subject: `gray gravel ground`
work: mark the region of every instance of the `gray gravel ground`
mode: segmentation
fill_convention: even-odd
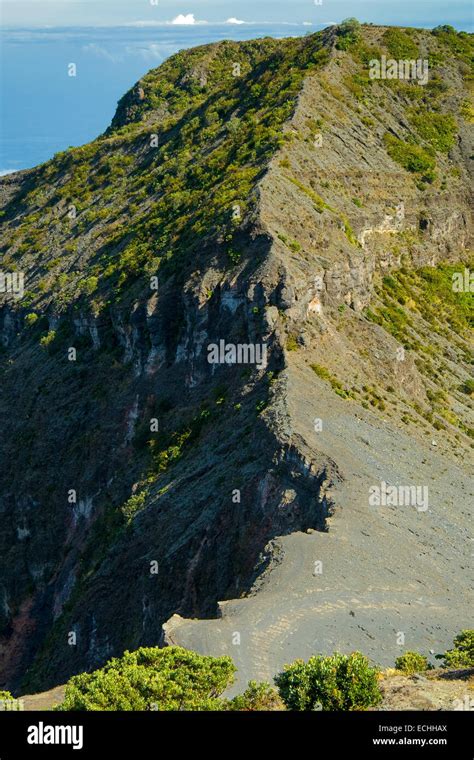
[[[214,620],[185,620],[176,615],[165,625],[168,640],[206,654],[231,654],[239,670],[232,693],[238,692],[249,679],[270,680],[287,662],[316,653],[361,650],[382,666],[392,666],[396,657],[405,649],[439,653],[451,645],[454,635],[463,628],[472,627],[472,460],[460,466],[443,449],[438,433],[438,446],[432,445],[433,437],[421,442],[352,402],[339,399],[324,382],[314,378],[313,372],[302,364],[288,369],[288,407],[293,435],[298,436],[306,457],[319,450],[336,461],[343,479],[332,491],[336,511],[329,521],[329,533],[298,533],[277,539],[279,560],[247,598],[220,603],[222,618]],[[428,485],[429,508],[420,512],[413,506],[369,507],[369,488],[383,480],[392,485]],[[323,418],[323,432],[313,431],[313,418]]]

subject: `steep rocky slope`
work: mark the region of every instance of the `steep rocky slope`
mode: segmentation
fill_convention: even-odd
[[[178,54],[144,77],[120,102],[110,129],[90,145],[67,151],[41,167],[3,178],[2,270],[26,275],[22,299],[4,293],[1,311],[0,555],[2,559],[0,620],[2,684],[20,693],[47,688],[128,648],[173,639],[201,650],[231,652],[245,676],[268,676],[289,657],[358,646],[380,661],[393,660],[397,632],[405,631],[410,647],[449,644],[458,628],[466,627],[469,589],[468,480],[471,463],[472,401],[469,392],[471,293],[452,291],[452,275],[467,268],[471,225],[469,63],[471,44],[469,35],[366,27],[357,35],[334,29],[300,39],[213,44]],[[380,482],[430,486],[430,509],[369,507],[369,487]],[[430,81],[371,80],[368,65],[382,55],[429,60]],[[208,345],[220,342],[267,346],[267,366],[208,363]],[[324,573],[312,574],[319,559]]]

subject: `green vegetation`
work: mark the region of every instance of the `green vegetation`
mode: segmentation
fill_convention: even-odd
[[[362,404],[365,408],[369,408],[369,404],[374,407],[380,409],[380,411],[384,411],[386,407],[383,397],[380,394],[374,387],[366,385],[362,385],[362,391],[364,395],[364,400]]]
[[[183,429],[169,434],[163,433],[151,433],[149,427],[149,420],[145,421],[144,429],[138,428],[134,441],[135,446],[140,449],[145,445],[149,449],[151,456],[151,465],[145,478],[138,484],[140,489],[129,498],[122,506],[120,511],[125,519],[126,524],[130,525],[134,517],[145,505],[150,485],[156,482],[158,476],[166,472],[170,466],[181,458],[186,448],[200,436],[202,429],[211,417],[211,413],[207,408],[203,408]],[[217,399],[216,404],[220,405],[225,401],[224,397]]]
[[[302,79],[327,61],[330,52],[323,45],[322,35],[316,34],[306,38],[241,42],[226,41],[180,52],[146,75],[138,85],[143,94],[137,99],[137,86],[121,99],[112,127],[104,135],[88,145],[64,151],[40,168],[40,190],[32,190],[24,199],[24,212],[19,223],[8,228],[5,238],[14,258],[31,251],[31,235],[39,248],[50,248],[51,223],[59,205],[63,210],[56,232],[53,254],[47,268],[56,277],[42,282],[42,292],[51,293],[57,312],[81,299],[89,302],[91,295],[106,293],[111,301],[130,298],[149,277],[159,273],[161,283],[174,274],[182,279],[186,264],[195,264],[207,247],[212,247],[231,268],[240,264],[244,257],[238,238],[241,226],[255,201],[252,190],[273,152],[284,144],[283,125],[293,112]],[[88,231],[87,262],[81,271],[57,272],[64,259],[58,253],[79,250],[81,234]],[[153,112],[165,111],[165,117],[157,119]],[[293,250],[299,250],[297,241],[292,241]],[[198,70],[207,71],[204,80]],[[236,76],[235,63],[241,67]]]
[[[432,183],[436,178],[436,153],[445,154],[455,145],[457,130],[457,122],[452,114],[442,112],[452,110],[445,98],[449,91],[449,86],[435,66],[444,63],[446,58],[452,58],[449,54],[445,57],[441,55],[437,43],[429,47],[429,53],[431,68],[428,82],[423,86],[414,81],[405,81],[397,79],[384,80],[384,85],[400,96],[415,102],[415,106],[407,110],[407,115],[416,135],[410,134],[404,139],[388,132],[384,137],[385,146],[390,157],[411,173],[418,175],[419,189],[424,189],[423,183]],[[392,57],[398,60],[418,60],[421,55],[413,33],[409,30],[403,30],[394,28],[386,31],[383,36],[383,41]],[[439,41],[445,41],[445,35],[452,43],[452,33],[443,31],[440,35],[435,35]],[[455,32],[454,39],[458,39]]]
[[[367,76],[358,73],[345,77],[344,82],[346,86],[353,96],[359,101],[364,101],[367,94],[367,88],[371,86],[373,81]]]
[[[85,673],[71,677],[66,687],[64,702],[56,710],[89,711],[99,710],[114,711],[132,710],[136,711],[153,710],[161,711],[182,710],[212,710],[220,708],[219,696],[233,681],[235,667],[229,657],[206,657],[179,647],[141,648],[133,652],[127,652],[120,658],[113,658],[102,668],[91,673]]]
[[[337,40],[336,45],[337,49],[342,50],[348,50],[357,44],[360,39],[361,24],[356,18],[348,18],[341,22],[336,29]]]
[[[129,524],[137,513],[137,512],[141,510],[144,506],[147,494],[147,490],[143,490],[136,494],[133,494],[121,508],[122,513]]]
[[[250,681],[247,688],[242,695],[239,695],[228,701],[223,703],[223,709],[233,711],[272,711],[285,709],[284,705],[275,689],[271,687],[268,683],[262,682]]]
[[[417,45],[406,31],[396,28],[390,28],[383,34],[383,41],[392,57],[398,60],[411,60],[419,58],[419,50]]]
[[[370,665],[368,659],[358,651],[348,655],[336,653],[329,657],[313,656],[306,663],[300,659],[288,666],[274,678],[281,697],[289,710],[313,710],[317,709],[338,711],[363,709],[378,704],[382,699],[378,683],[378,670]]]
[[[161,648],[141,648],[112,659],[96,671],[73,676],[67,683],[64,702],[54,709],[62,711],[150,711],[198,710],[229,711],[294,710],[299,711],[343,711],[362,710],[377,706],[382,700],[379,684],[380,670],[371,665],[367,657],[357,651],[347,655],[336,652],[329,656],[315,655],[306,662],[299,660],[287,665],[274,679],[278,692],[268,683],[251,681],[243,693],[231,699],[222,698],[222,694],[233,682],[236,669],[230,657],[204,656],[177,646]],[[474,630],[464,630],[454,639],[454,649],[436,657],[444,659],[446,667],[459,668],[474,666]],[[396,669],[408,676],[431,669],[426,656],[408,650],[395,661]],[[0,699],[14,699],[9,692],[0,692]]]
[[[298,344],[295,336],[293,335],[288,335],[286,342],[286,350],[289,351],[296,351],[298,348]]]
[[[46,335],[42,336],[40,340],[40,344],[41,346],[46,348],[50,346],[52,344],[56,337],[56,331],[54,330],[49,330]]]
[[[342,383],[334,376],[330,373],[328,369],[321,365],[317,364],[311,364],[310,366],[313,371],[317,376],[326,381],[329,382],[335,393],[341,397],[346,399],[350,397],[349,393],[344,387]]]
[[[296,253],[301,250],[301,245],[298,241],[289,239],[286,235],[282,233],[278,233],[277,235],[280,240],[292,251]]]
[[[211,412],[205,407],[193,418],[187,427],[180,431],[171,434],[158,437],[150,440],[149,444],[152,455],[152,471],[148,480],[152,482],[156,479],[156,475],[166,471],[170,464],[181,457],[185,447],[198,438],[204,425],[208,422],[211,416]]]
[[[461,103],[460,110],[460,114],[464,120],[470,124],[474,124],[474,107],[473,103],[466,99]]]
[[[465,62],[468,66],[472,66],[472,57],[474,44],[473,35],[465,32],[457,32],[451,25],[442,25],[432,29],[432,34],[436,39],[439,42],[448,49],[447,55],[442,57],[442,62],[453,56]],[[466,78],[471,78],[472,74],[468,74]]]
[[[453,643],[454,645],[452,649],[446,651],[443,657],[445,667],[455,668],[474,667],[474,629],[467,629],[460,632],[455,638]]]
[[[455,139],[457,132],[457,125],[456,121],[452,115],[433,112],[427,109],[421,111],[417,109],[409,112],[409,117],[419,136],[438,152],[447,153],[455,143]]]
[[[390,157],[408,171],[412,173],[416,173],[420,175],[422,180],[429,183],[433,182],[435,178],[435,171],[436,162],[432,155],[418,145],[406,142],[399,139],[387,132],[384,136],[384,141],[386,149]]]
[[[306,195],[313,203],[314,206],[318,213],[322,213],[324,210],[328,210],[334,213],[337,213],[336,210],[329,205],[318,195],[311,189],[307,187],[302,183],[298,180],[287,175],[287,179]]]
[[[404,348],[415,352],[415,364],[425,380],[429,406],[414,403],[412,408],[438,430],[446,428],[446,423],[460,429],[470,437],[474,432],[457,416],[451,395],[453,391],[471,394],[472,386],[468,380],[459,387],[459,381],[452,387],[447,386],[444,377],[446,368],[443,338],[450,337],[449,356],[455,350],[461,362],[472,363],[472,354],[469,344],[470,331],[474,320],[474,295],[469,292],[457,292],[453,290],[453,277],[458,275],[464,265],[442,264],[435,267],[426,267],[416,270],[402,268],[384,277],[380,285],[375,287],[377,298],[365,312],[365,316],[388,331]],[[402,418],[406,423],[409,419],[405,414]]]
[[[236,669],[230,657],[203,656],[179,646],[160,648],[141,648],[110,660],[99,670],[74,676],[67,683],[63,702],[54,709],[61,711],[174,711],[180,710],[222,711],[295,710],[346,710],[363,709],[378,704],[381,698],[378,682],[378,671],[369,665],[368,658],[357,652],[347,655],[336,653],[328,657],[314,656],[307,663],[297,660],[274,678],[279,693],[267,683],[250,682],[244,693],[229,700],[221,698],[222,693],[233,682]]]
[[[474,379],[468,378],[470,379],[465,380],[460,387],[460,389],[462,392],[472,396],[474,393]]]
[[[443,264],[436,267],[426,267],[416,270],[400,269],[383,278],[381,286],[376,289],[380,304],[370,306],[365,315],[371,320],[382,326],[402,343],[408,349],[420,349],[414,338],[414,319],[419,316],[429,324],[430,331],[444,337],[447,326],[460,336],[467,336],[474,319],[474,298],[471,292],[453,292],[453,276],[459,272],[459,265]]]
[[[411,675],[426,671],[429,667],[428,661],[426,657],[414,651],[407,651],[396,659],[395,664],[395,668],[407,675]]]
[[[245,263],[245,249],[239,243],[239,233],[255,201],[253,189],[273,152],[292,138],[282,128],[293,112],[302,79],[327,63],[331,54],[320,33],[302,38],[282,40],[226,41],[180,52],[149,73],[121,99],[111,128],[93,143],[61,152],[39,170],[39,185],[24,196],[21,216],[5,223],[5,248],[15,261],[35,251],[52,251],[43,268],[52,275],[34,283],[27,302],[31,304],[50,294],[57,312],[80,300],[90,303],[92,295],[105,296],[111,302],[135,295],[149,275],[159,273],[162,280],[174,275],[181,277],[186,263],[194,261],[211,245],[231,268]],[[391,81],[384,83],[417,103],[410,119],[421,143],[399,140],[389,133],[385,138],[389,154],[423,184],[435,180],[435,152],[447,153],[456,136],[455,119],[443,113],[437,100],[449,87],[438,72],[432,72],[425,88],[413,82]],[[357,19],[346,19],[335,30],[337,48],[350,51],[355,61],[365,67],[371,59],[380,57],[382,50],[366,42]],[[467,62],[473,46],[471,36],[443,26],[433,30],[432,47]],[[383,34],[383,42],[395,59],[418,58],[420,54],[413,30],[389,29]],[[372,83],[364,67],[343,80],[356,99],[365,102]],[[359,245],[348,220],[313,192],[312,199],[317,211],[337,213],[350,244]],[[86,263],[82,270],[63,269],[71,253],[79,254]],[[310,133],[322,130],[322,119],[308,119]],[[337,96],[345,99],[344,91],[327,82]],[[88,231],[87,252],[82,246],[81,235]],[[467,100],[460,111],[467,118],[469,113]],[[282,158],[281,167],[290,169],[289,158]],[[360,114],[364,123],[374,123],[367,114]],[[290,241],[294,251],[299,252],[299,241]],[[233,206],[240,206],[240,215],[233,215]],[[51,248],[51,226],[56,230]],[[237,76],[234,70],[235,62],[241,67]]]
[[[319,214],[326,210],[338,216],[342,224],[342,227],[347,238],[352,245],[360,247],[359,243],[346,216],[328,204],[316,193],[312,189],[307,187],[298,180],[292,177],[285,175],[287,179],[291,182],[311,200],[315,209]],[[284,236],[280,236],[282,240]]]
[[[91,276],[81,281],[80,286],[81,291],[87,294],[87,295],[91,295],[97,288],[99,280],[98,276]]]
[[[389,305],[366,310],[366,317],[371,321],[383,327],[402,343],[405,348],[411,348],[412,344],[410,342],[408,328],[412,326],[412,321],[406,311],[401,306],[391,303]]]
[[[288,246],[292,251],[296,253],[300,251],[301,249],[301,245],[298,241],[294,240],[290,240],[288,244]]]
[[[355,246],[360,247],[360,245],[352,228],[349,221],[345,216],[341,214],[340,218],[342,222],[344,232],[348,240],[351,244]]]
[[[15,699],[9,691],[4,691],[0,690],[0,702],[9,701],[11,701]]]
[[[436,36],[440,36],[444,34],[446,34],[450,36],[454,35],[458,34],[457,33],[454,27],[450,25],[439,25],[432,30],[432,34]]]

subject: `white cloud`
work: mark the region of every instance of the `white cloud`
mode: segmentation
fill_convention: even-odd
[[[226,23],[231,24],[245,24],[245,21],[238,19],[234,17],[231,17],[227,19]]]
[[[194,14],[190,13],[185,15],[184,14],[180,14],[174,18],[171,22],[171,24],[180,25],[193,25],[197,23]]]
[[[6,169],[4,170],[0,170],[0,176],[5,176],[19,170]]]

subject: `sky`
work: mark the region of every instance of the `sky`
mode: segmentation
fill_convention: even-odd
[[[296,23],[311,22],[316,24],[336,22],[353,15],[360,20],[387,24],[433,26],[439,23],[449,23],[458,28],[468,30],[472,29],[473,7],[471,0],[392,0],[279,0],[1,0],[2,25],[7,26],[27,27],[38,26],[107,26],[137,24],[163,24],[177,19],[189,23],[211,23],[224,22],[228,20],[262,23]]]

